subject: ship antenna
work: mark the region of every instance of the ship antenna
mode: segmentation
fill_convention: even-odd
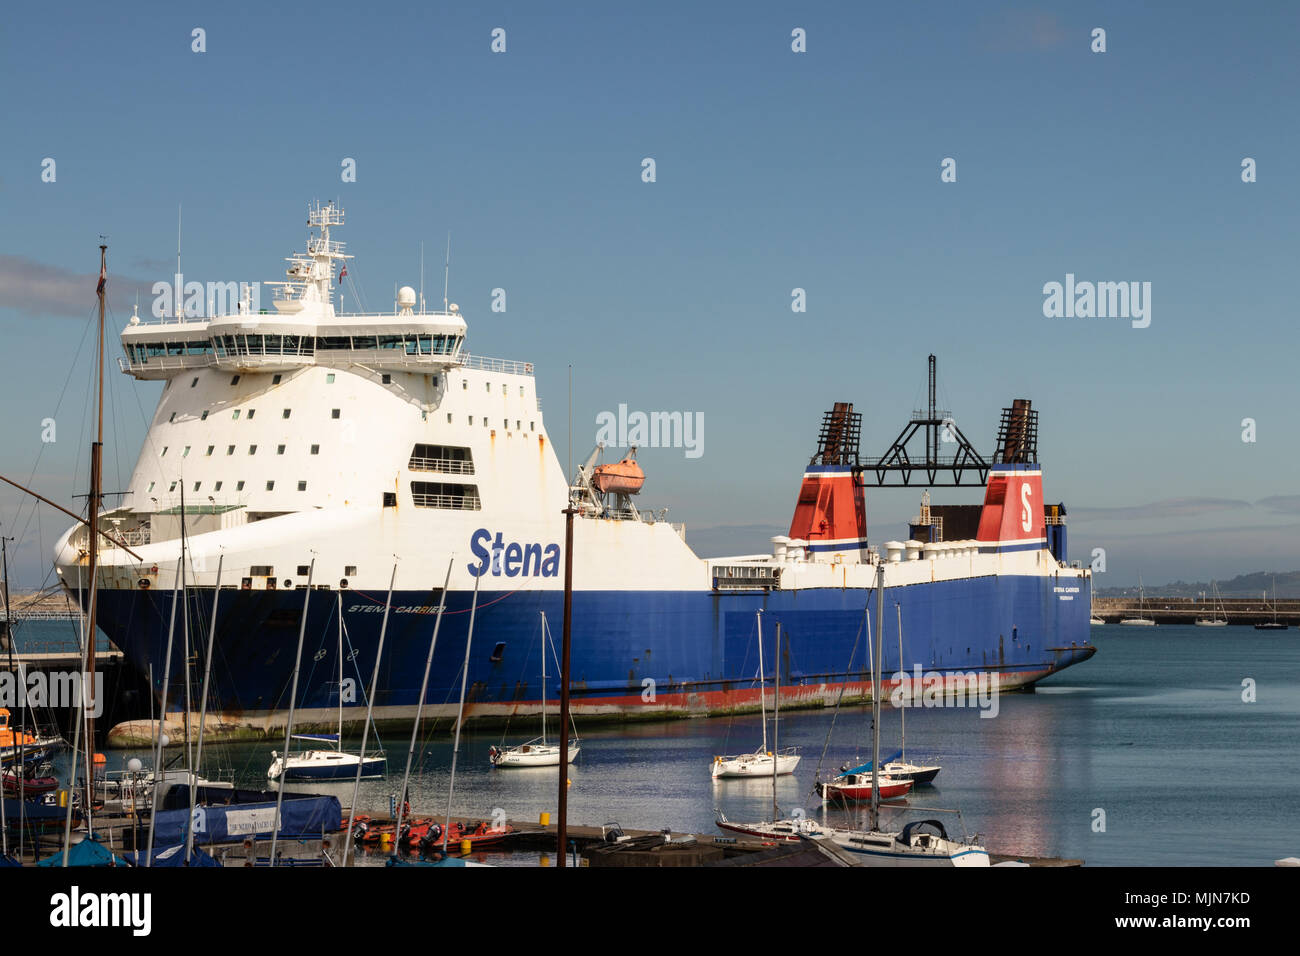
[[[444,283],[444,314],[448,308],[449,264],[450,262],[450,232],[449,230],[447,240]]]
[[[182,275],[181,268],[181,222],[182,204],[178,202],[178,225],[176,283],[181,284]],[[179,319],[183,317],[183,301],[184,291],[183,286],[174,290],[175,317]]]
[[[424,315],[425,309],[424,286],[424,243],[421,239],[420,246],[420,288],[419,303],[420,313]]]

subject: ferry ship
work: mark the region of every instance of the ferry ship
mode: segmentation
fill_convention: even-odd
[[[533,714],[558,696],[558,680],[541,692],[540,614],[563,616],[565,507],[575,507],[571,694],[574,713],[624,719],[758,710],[756,634],[771,643],[775,623],[782,626],[782,707],[822,706],[871,694],[865,643],[874,609],[877,566],[884,566],[886,672],[919,670],[948,693],[977,678],[1007,689],[1026,687],[1089,656],[1090,571],[1068,562],[1062,507],[1044,504],[1036,448],[1036,413],[1022,400],[1006,410],[982,505],[924,508],[908,540],[869,545],[857,415],[843,402],[825,415],[815,453],[802,472],[790,533],[773,539],[771,553],[702,559],[687,544],[684,528],[635,507],[643,475],[631,455],[614,468],[588,461],[567,479],[546,430],[531,363],[475,356],[466,349],[467,323],[454,303],[432,312],[405,286],[390,314],[349,314],[335,310],[335,275],[350,257],[330,233],[344,223],[341,207],[316,204],[309,209],[307,252],[293,255],[269,312],[257,309],[247,293],[229,314],[132,319],[121,332],[123,373],[166,383],[121,507],[103,512],[97,588],[99,624],[132,664],[160,685],[185,528],[183,607],[198,634],[217,605],[209,712],[231,736],[283,732],[302,616],[307,618],[295,727],[334,729],[342,707],[351,726],[364,722],[365,694],[346,694],[336,654],[367,688],[393,583],[374,714],[379,726],[409,723],[414,715],[436,610],[446,601],[424,714],[455,716],[471,601],[477,598],[466,711],[471,720]],[[65,586],[86,604],[88,531],[78,524],[56,542],[55,564]],[[154,737],[138,726],[114,728],[109,742],[128,744]],[[185,679],[178,615],[171,687]],[[900,661],[895,616],[905,628]],[[337,649],[339,613],[348,642]]]

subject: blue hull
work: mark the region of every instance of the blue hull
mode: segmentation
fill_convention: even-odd
[[[860,691],[869,685],[866,620],[875,626],[874,590],[815,589],[748,593],[680,592],[575,592],[573,601],[572,698],[577,712],[629,716],[757,709],[756,611],[763,609],[764,653],[770,675],[775,622],[782,624],[781,675],[783,706],[822,706],[841,685]],[[884,659],[886,677],[900,667],[895,602],[902,605],[905,669],[946,675],[974,673],[994,676],[1003,688],[1023,686],[1089,657],[1089,581],[1068,601],[1055,591],[1053,577],[991,576],[886,589]],[[232,718],[261,718],[286,711],[305,591],[221,590],[210,706]],[[544,611],[557,644],[563,622],[561,591],[480,591],[469,674],[468,714],[476,718],[534,711],[541,700],[540,611]],[[379,721],[409,719],[414,710],[435,617],[431,591],[394,593],[375,704]],[[160,691],[172,592],[101,590],[99,618],[104,631],[142,673],[152,666],[156,692]],[[297,706],[327,729],[338,718],[337,591],[311,591]],[[426,713],[455,713],[472,593],[452,591],[448,598],[426,698]],[[355,659],[344,672],[368,688],[384,610],[384,593],[344,591],[344,624]],[[191,635],[207,630],[213,591],[190,590]],[[168,710],[176,709],[182,660],[178,623]],[[364,719],[364,697],[345,702],[349,723]],[[559,690],[553,663],[548,660],[546,696],[553,706]]]

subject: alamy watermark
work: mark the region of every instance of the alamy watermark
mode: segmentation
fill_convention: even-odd
[[[195,317],[238,314],[257,315],[261,309],[260,282],[211,282],[185,281],[183,274],[177,273],[172,282],[160,281],[154,283],[151,290],[153,296],[152,313],[155,318],[186,316]]]
[[[891,678],[896,684],[888,699],[894,707],[915,706],[934,708],[953,707],[975,707],[981,710],[980,718],[996,718],[999,712],[999,685],[994,675],[986,672],[963,672],[946,674],[933,671],[923,673],[919,664],[914,666],[912,674],[897,671]]]
[[[617,413],[605,410],[596,415],[597,441],[608,447],[669,448],[683,448],[687,459],[702,457],[704,422],[702,412],[669,411],[628,411],[627,404],[619,404]]]
[[[1076,281],[1074,273],[1067,273],[1064,283],[1053,281],[1044,284],[1042,291],[1044,296],[1043,315],[1049,318],[1113,318],[1130,319],[1133,328],[1147,328],[1151,321],[1151,282]]]
[[[24,674],[16,673],[10,671],[0,672],[0,706],[15,712],[22,707],[37,709],[71,709],[84,707],[90,716],[98,718],[104,713],[104,674],[98,671],[94,673],[93,689],[87,674],[77,671],[30,671]],[[11,716],[11,728],[18,726]]]

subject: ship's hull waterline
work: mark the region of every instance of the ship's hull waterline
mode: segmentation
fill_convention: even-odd
[[[870,699],[866,636],[868,614],[874,627],[876,594],[862,589],[820,588],[766,593],[654,592],[576,592],[574,598],[572,709],[579,719],[633,720],[716,715],[759,710],[755,612],[763,609],[765,652],[772,652],[773,622],[782,623],[782,708],[809,708]],[[898,602],[909,625],[904,634],[904,670],[927,685],[939,683],[950,702],[978,706],[982,695],[1023,688],[1089,656],[1087,599],[1060,601],[1050,576],[989,576],[886,589],[885,608]],[[304,595],[302,591],[221,591],[206,732],[224,738],[257,738],[283,732]],[[467,720],[482,725],[540,712],[542,694],[535,675],[541,672],[539,610],[561,621],[563,593],[555,590],[480,592],[468,679]],[[410,728],[434,622],[429,592],[394,592],[373,715],[380,729]],[[297,729],[335,729],[338,723],[337,592],[311,592],[294,724]],[[171,591],[101,591],[99,616],[108,635],[140,672],[152,671],[156,692],[161,690]],[[346,635],[344,725],[360,731],[387,595],[345,590],[342,602]],[[430,720],[455,720],[472,592],[449,593],[423,710]],[[184,738],[182,666],[178,634],[173,649],[167,735],[177,744]],[[155,735],[148,721],[132,721],[109,732],[111,746],[149,745]],[[892,692],[898,667],[897,635],[886,626],[885,690]],[[188,598],[191,621],[209,620],[212,589],[191,589]],[[559,681],[548,678],[548,708],[556,710]]]

